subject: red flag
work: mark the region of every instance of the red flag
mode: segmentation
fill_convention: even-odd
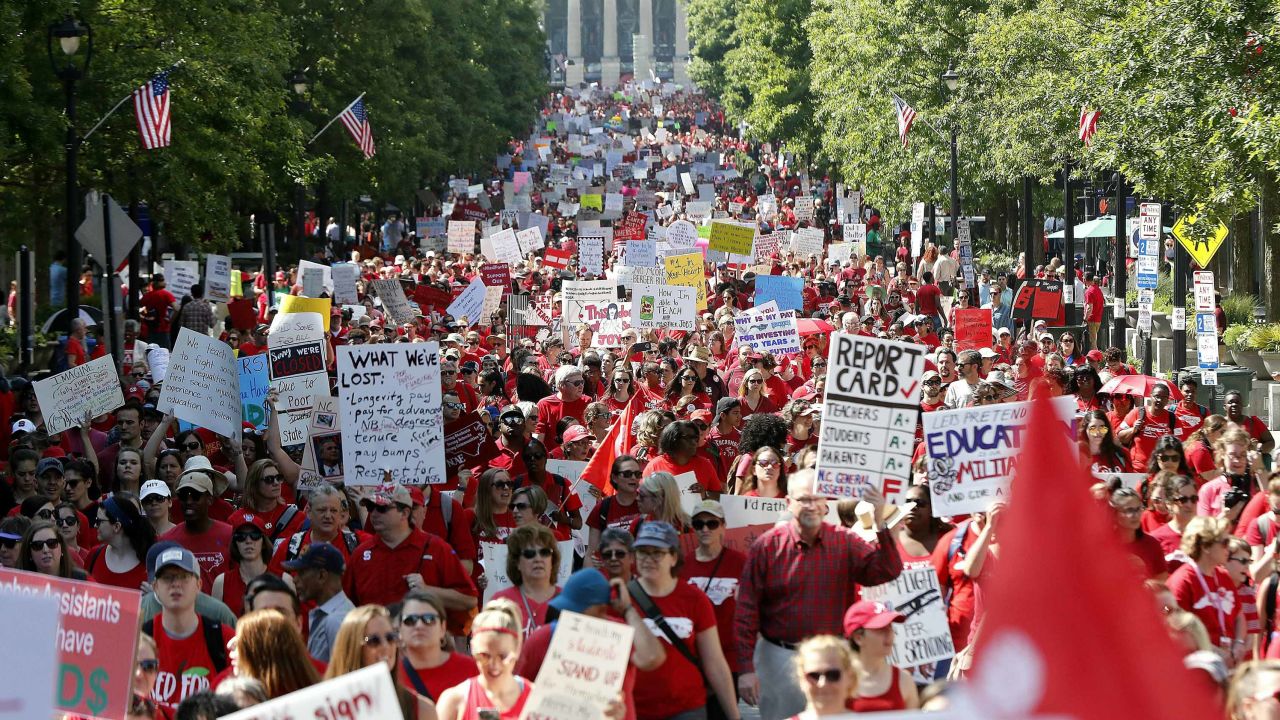
[[[566,269],[573,254],[571,251],[552,248],[545,249],[544,262],[545,267],[553,269],[562,270]]]
[[[1126,718],[1214,718],[1222,715],[1180,661],[1185,651],[1176,648],[1158,613],[1155,599],[1143,588],[1132,559],[1121,545],[1112,520],[1085,489],[1092,483],[1064,435],[1048,399],[1035,400],[1025,433],[1041,441],[1024,444],[1012,484],[1013,502],[1000,521],[1000,561],[995,570],[972,673],[963,704],[982,717],[1103,719]]]
[[[635,393],[617,420],[613,422],[594,455],[589,460],[580,477],[594,485],[606,495],[615,495],[615,490],[609,481],[613,462],[619,456],[630,453],[635,443],[635,438],[631,431],[635,419],[644,409],[643,393]]]

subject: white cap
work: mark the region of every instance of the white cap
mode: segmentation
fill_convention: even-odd
[[[167,484],[162,480],[154,479],[143,483],[140,489],[139,496],[139,500],[143,500],[152,495],[158,495],[165,498],[171,497],[171,491]]]

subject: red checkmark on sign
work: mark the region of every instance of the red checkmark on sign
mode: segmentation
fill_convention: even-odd
[[[913,395],[918,384],[918,381],[916,381],[902,391],[904,398],[910,399]]]

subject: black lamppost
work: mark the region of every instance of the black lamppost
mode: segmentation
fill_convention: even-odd
[[[950,213],[952,226],[951,237],[953,245],[957,242],[958,222],[960,216],[960,202],[958,188],[957,123],[953,120],[950,124]],[[940,76],[952,96],[958,88],[960,76],[954,69],[953,65],[949,64],[947,71]]]
[[[306,245],[305,218],[304,214],[305,194],[305,187],[300,178],[295,180],[294,193],[294,216],[293,220],[295,245],[299,262],[305,257]],[[294,113],[300,117],[304,115],[308,107],[306,99],[309,84],[304,70],[299,70],[290,78],[290,85],[294,95],[291,107]]]
[[[66,326],[69,331],[71,320],[79,316],[79,279],[81,263],[81,252],[75,234],[78,218],[78,196],[77,157],[80,138],[76,130],[75,82],[86,74],[92,57],[93,39],[90,27],[68,15],[59,23],[49,25],[47,47],[50,64],[55,75],[63,82],[65,94],[65,112],[67,123],[65,148],[66,179],[65,216],[66,286]],[[82,43],[86,51],[80,53]]]

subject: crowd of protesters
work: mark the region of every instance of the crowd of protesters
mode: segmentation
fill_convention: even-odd
[[[832,331],[926,345],[930,360],[921,380],[920,413],[1053,396],[1075,397],[1081,461],[1100,479],[1091,492],[1111,511],[1139,574],[1194,671],[1229,701],[1236,717],[1264,717],[1280,683],[1280,644],[1272,641],[1280,572],[1280,480],[1268,470],[1274,438],[1240,393],[1228,394],[1221,415],[1199,403],[1196,380],[1152,381],[1145,391],[1099,392],[1109,380],[1137,374],[1119,349],[1098,346],[1102,279],[1081,273],[1087,332],[1050,331],[1051,321],[1022,322],[1013,312],[1018,273],[979,268],[975,304],[992,308],[992,330],[979,349],[959,349],[953,312],[971,301],[954,249],[926,239],[915,259],[910,232],[867,208],[867,252],[836,261],[782,250],[759,265],[706,262],[707,307],[693,332],[627,328],[616,343],[598,341],[592,325],[560,326],[563,281],[586,278],[575,263],[551,268],[540,250],[512,269],[514,292],[547,312],[546,325],[518,324],[505,306],[484,323],[466,322],[421,304],[415,322],[396,324],[363,291],[371,280],[400,279],[408,291],[431,285],[456,297],[489,259],[438,251],[397,217],[317,228],[315,261],[359,263],[361,305],[332,310],[329,345],[432,341],[440,345],[445,433],[479,419],[487,430],[444,486],[303,486],[268,396],[269,420],[226,438],[161,413],[148,350],[171,345],[180,326],[222,338],[242,357],[265,352],[276,310],[267,289],[302,293],[299,268],[243,273],[235,309],[208,302],[198,284],[179,299],[153,274],[136,320],[125,321],[121,367],[124,406],[52,436],[30,383],[14,379],[0,396],[8,473],[0,495],[0,564],[6,567],[144,591],[132,718],[215,717],[380,662],[391,668],[405,718],[519,718],[564,610],[625,623],[635,630],[626,680],[608,715],[643,720],[741,717],[741,707],[756,706],[765,720],[947,706],[949,682],[964,677],[982,617],[982,586],[999,565],[1001,506],[966,517],[934,517],[922,445],[901,521],[889,527],[879,491],[838,503],[815,492],[828,351]],[[748,144],[725,131],[713,104],[697,94],[566,92],[548,98],[542,126],[481,180],[486,203],[451,184],[437,199],[456,221],[483,207],[481,226],[513,222],[493,207],[517,172],[530,172],[530,211],[547,217],[546,246],[576,252],[580,193],[552,168],[585,167],[611,150],[642,173],[612,179],[629,212],[647,212],[659,227],[685,217],[680,184],[657,181],[658,172],[712,159],[717,172],[690,178],[714,186],[713,213],[754,222],[762,233],[819,226],[829,242],[841,234],[835,187],[766,145]],[[935,569],[957,657],[931,668],[894,667],[889,660],[902,613],[860,597],[859,587],[892,581],[904,567]],[[736,341],[733,318],[752,306],[756,273],[804,277],[802,317],[816,320],[797,355],[776,355]],[[572,482],[548,469],[548,460],[585,461],[600,452],[610,428],[639,403],[632,452],[614,457],[605,493],[587,514]],[[723,495],[785,499],[786,513],[744,551],[726,546]],[[486,547],[505,543],[508,587],[484,603]],[[82,364],[106,352],[77,321],[66,342],[66,367]],[[568,139],[568,116],[604,131],[587,158]],[[560,544],[585,527],[588,541],[571,557]],[[1056,259],[1036,271],[1043,279],[1063,277]],[[609,256],[605,276],[613,278],[621,263]],[[682,494],[676,475],[696,478]],[[688,513],[681,494],[700,495]],[[565,564],[577,571],[556,583]]]

